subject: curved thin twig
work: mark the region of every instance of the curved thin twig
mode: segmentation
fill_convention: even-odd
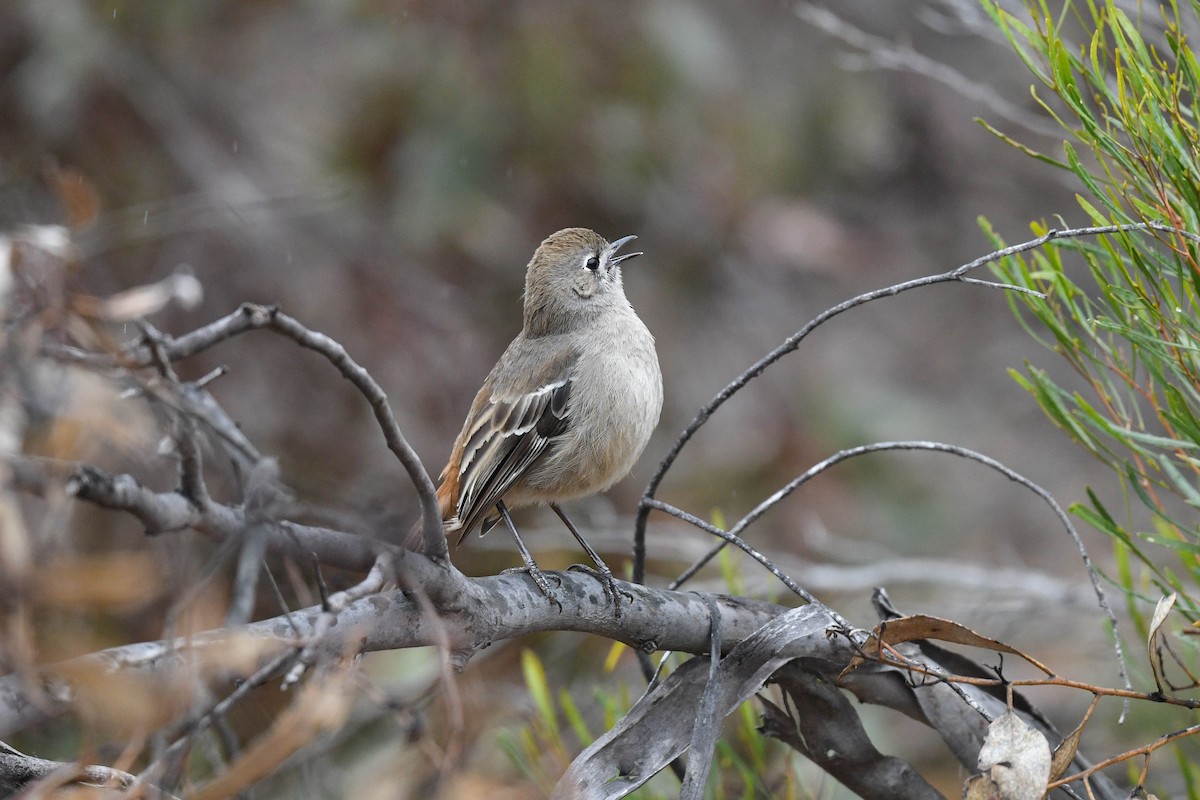
[[[398,425],[383,390],[366,369],[352,359],[341,344],[324,334],[309,330],[296,320],[275,308],[243,304],[242,313],[254,316],[267,316],[262,326],[291,338],[303,347],[313,350],[326,357],[366,398],[384,435],[387,445],[407,472],[418,494],[422,511],[423,552],[440,561],[448,561],[448,548],[436,497],[436,488],[415,451],[407,442]]]
[[[693,575],[728,544],[741,542],[740,534],[765,513],[805,483],[838,463],[857,456],[885,451],[914,450],[942,452],[975,461],[989,467],[1036,494],[1051,508],[1076,545],[1090,580],[1099,605],[1106,615],[1111,626],[1120,677],[1126,689],[1132,690],[1115,615],[1107,600],[1097,571],[1092,562],[1080,535],[1066,512],[1050,493],[1039,485],[991,457],[966,448],[939,442],[923,441],[894,441],[874,443],[840,451],[818,463],[786,484],[760,503],[726,532],[717,533],[724,539],[693,564],[668,586],[675,590]],[[651,499],[651,507],[666,511],[666,504]],[[716,533],[714,527],[705,523],[697,527],[711,533]],[[691,515],[672,514],[695,525]]]
[[[1024,287],[967,279],[967,274],[981,267],[1007,257],[1038,248],[1054,240],[1086,237],[1112,233],[1154,230],[1173,233],[1200,243],[1200,236],[1162,222],[1149,222],[1068,229],[1051,229],[1039,237],[992,252],[947,272],[906,281],[859,295],[824,311],[741,374],[704,405],[676,440],[653,474],[644,490],[635,521],[632,582],[643,583],[645,578],[645,542],[646,524],[653,499],[663,479],[685,445],[721,405],[778,360],[798,348],[799,344],[815,329],[839,314],[875,300],[893,296],[909,290],[946,282],[964,282],[1007,290],[1023,291]]]
[[[311,330],[276,307],[245,303],[235,312],[178,338],[165,338],[153,348],[142,342],[133,344],[114,354],[95,353],[52,343],[43,344],[43,354],[61,360],[98,368],[139,368],[153,365],[156,358],[174,361],[196,354],[232,337],[252,330],[265,329],[290,338],[298,344],[324,356],[368,401],[389,448],[401,463],[416,489],[422,510],[423,551],[442,562],[448,560],[448,551],[437,504],[435,486],[419,457],[403,436],[388,403],[386,394],[366,369],[352,359],[341,344],[324,334]]]
[[[791,591],[811,605],[818,606],[848,631],[853,632],[854,628],[847,620],[803,588],[793,579],[781,570],[766,556],[737,536],[723,530],[685,511],[657,499],[651,499],[647,501],[650,507],[673,516],[723,540],[723,544],[731,544],[737,547],[758,562]]]

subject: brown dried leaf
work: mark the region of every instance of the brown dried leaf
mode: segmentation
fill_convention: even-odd
[[[107,730],[113,729],[125,739],[138,730],[143,733],[177,720],[202,693],[207,697],[208,687],[251,674],[284,646],[279,640],[243,632],[207,638],[186,645],[182,639],[171,642],[147,643],[128,648],[114,661],[106,654],[70,659],[45,668],[48,678],[63,685],[62,693],[69,693],[72,703],[91,724]]]
[[[247,676],[257,670],[261,664],[281,649],[281,643],[273,638],[263,637],[241,632],[234,632],[220,638],[219,643],[195,647],[196,663],[202,677],[206,680],[219,677],[233,675]]]
[[[243,750],[224,772],[188,796],[195,800],[215,800],[234,796],[272,772],[291,756],[323,735],[339,729],[344,723],[352,706],[354,683],[347,669],[304,684],[294,701],[275,721],[269,729]]]
[[[45,169],[45,180],[55,192],[63,206],[68,227],[75,232],[83,231],[94,223],[99,214],[101,205],[98,193],[92,183],[79,171],[70,167],[51,165]]]
[[[116,552],[99,555],[56,558],[39,570],[35,594],[36,600],[41,604],[61,608],[92,610],[116,610],[136,608],[157,601],[166,591],[163,572],[154,557],[147,553],[137,552]]]
[[[1072,763],[1076,754],[1083,730],[1087,721],[1086,716],[1076,728],[1061,741],[1054,751],[1052,759],[1049,780],[1058,780],[1065,772]]]
[[[112,670],[110,664],[94,659],[80,659],[56,665],[52,673],[72,688],[72,706],[92,726],[108,732],[115,739],[129,740],[177,720],[192,704],[195,688],[179,673],[164,675],[144,674],[138,670]]]
[[[883,645],[894,646],[901,643],[922,640],[937,640],[1007,653],[1018,656],[1048,675],[1054,675],[1053,671],[1031,656],[1009,645],[982,635],[954,621],[925,615],[912,615],[881,622],[863,648],[863,656],[856,657],[844,671],[843,676],[856,669],[866,657],[878,658]]]

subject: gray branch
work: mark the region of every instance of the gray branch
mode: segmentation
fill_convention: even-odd
[[[513,573],[471,579],[418,553],[400,552],[397,569],[409,590],[393,590],[359,599],[340,611],[335,629],[326,629],[327,611],[317,606],[237,628],[216,629],[181,639],[133,644],[104,650],[43,669],[40,687],[28,687],[19,674],[0,677],[0,739],[70,708],[76,692],[64,674],[124,674],[155,683],[186,675],[206,663],[221,663],[220,655],[234,637],[249,636],[261,645],[257,663],[243,677],[288,649],[299,647],[323,632],[321,647],[329,654],[341,655],[344,651],[363,652],[441,645],[450,648],[452,665],[460,671],[476,651],[497,641],[545,631],[577,631],[611,638],[643,651],[670,650],[700,654],[708,650],[710,638],[709,608],[698,593],[661,591],[618,582],[624,593],[622,618],[617,619],[606,601],[602,584],[589,575],[573,572],[552,573],[562,582],[556,591],[562,610],[549,603],[525,573]],[[786,609],[771,603],[714,594],[725,647],[732,648]],[[438,613],[433,617],[415,595],[423,591],[434,601]]]
[[[177,492],[154,492],[129,474],[109,475],[93,467],[79,466],[67,482],[66,489],[69,494],[102,507],[128,512],[140,521],[150,535],[194,529],[219,542],[241,537],[250,523],[243,508],[224,505],[209,498],[199,505]],[[304,525],[287,521],[273,522],[255,522],[264,526],[268,552],[286,555],[304,563],[315,559],[324,565],[362,572],[368,571],[380,555],[389,549],[389,545],[379,540],[335,530]]]
[[[272,307],[246,303],[225,317],[177,339],[165,337],[152,347],[143,342],[129,344],[117,353],[93,353],[49,342],[43,344],[42,355],[65,361],[98,368],[143,368],[154,365],[161,359],[168,363],[193,355],[240,334],[254,330],[268,330],[291,339],[301,346],[321,354],[348,380],[354,385],[369,403],[388,447],[401,463],[417,492],[422,510],[423,551],[444,560],[448,555],[432,479],[399,428],[384,392],[368,371],[352,359],[342,345],[324,334],[310,330],[295,319]]]
[[[0,741],[0,796],[9,797],[21,791],[27,792],[34,787],[49,793],[57,787],[68,785],[82,787],[127,790],[135,785],[135,778],[128,773],[112,768],[68,762],[60,762],[29,756]],[[172,796],[147,787],[143,796],[157,800],[171,800]],[[35,796],[44,796],[40,792]]]
[[[777,671],[772,679],[785,691],[795,707],[794,717],[760,697],[766,711],[762,730],[765,735],[781,740],[804,755],[859,796],[884,796],[897,799],[934,800],[943,797],[904,760],[878,752],[867,735],[857,712],[843,692],[824,675],[819,665],[806,666],[807,659],[799,659]]]

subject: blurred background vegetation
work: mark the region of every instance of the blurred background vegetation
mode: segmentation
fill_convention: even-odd
[[[1072,199],[1077,183],[1004,145],[973,120],[979,116],[1037,149],[1060,150],[1062,138],[1029,95],[1030,75],[977,6],[945,0],[723,3],[693,0],[634,3],[215,0],[199,4],[15,0],[0,5],[0,226],[63,221],[63,211],[42,178],[51,163],[77,171],[95,190],[102,214],[77,240],[85,255],[78,285],[97,296],[158,279],[187,264],[206,289],[200,308],[162,313],[154,324],[176,335],[250,301],[272,303],[340,341],[388,390],[401,425],[431,470],[439,469],[478,383],[518,326],[523,267],[537,242],[561,226],[590,226],[609,238],[635,232],[646,255],[626,271],[626,291],[657,338],[668,396],[658,433],[629,481],[577,509],[615,569],[629,548],[629,519],[647,475],[698,407],[753,361],[823,309],[859,292],[954,267],[993,248],[975,221],[981,213],[1011,242],[1024,238],[1029,221],[1061,214],[1069,224],[1089,222]],[[1003,294],[969,286],[942,286],[869,305],[828,325],[726,406],[686,449],[658,496],[701,515],[740,516],[771,490],[837,449],[879,439],[938,439],[985,452],[1044,485],[1065,503],[1084,498],[1086,485],[1119,503],[1120,491],[1102,465],[1069,447],[1006,371],[1028,358],[1059,371],[1013,319]],[[885,584],[899,608],[948,616],[1017,645],[1073,677],[1111,684],[1116,672],[1075,551],[1043,504],[985,469],[927,454],[891,454],[850,463],[816,481],[758,523],[752,539],[826,602],[867,626],[870,587]],[[185,380],[226,363],[232,372],[210,388],[304,501],[337,510],[362,531],[389,535],[415,517],[415,500],[359,398],[319,360],[269,339],[247,339],[180,365]],[[509,763],[496,730],[519,728],[533,717],[519,650],[532,646],[553,685],[587,707],[609,643],[562,633],[486,653],[461,679],[471,724],[458,796],[535,796],[541,781]],[[328,750],[358,758],[311,760],[279,779],[279,786],[317,796],[391,796],[407,779],[400,734],[410,716],[367,713]],[[162,620],[137,604],[98,625],[82,610],[48,613],[40,632],[55,657],[158,634]],[[116,407],[105,412],[102,438],[55,439],[49,454],[147,473],[156,469],[149,437]],[[953,793],[962,780],[935,740],[900,719],[865,710],[879,748],[912,759]],[[80,552],[141,542],[132,519],[67,506],[46,531]],[[674,574],[706,541],[661,520],[650,541],[653,581]],[[373,655],[370,668],[384,690],[405,698],[429,678],[418,654]],[[563,567],[578,557],[551,519],[535,512],[524,517],[545,568]],[[190,538],[155,541],[159,570],[172,577],[200,571],[208,550]],[[507,544],[491,536],[452,553],[460,568],[477,575],[517,563]],[[75,751],[77,731],[68,726],[20,743],[46,757]],[[1055,709],[1049,712],[1069,730],[1087,701]],[[767,580],[745,567],[745,591],[764,591]],[[1089,532],[1094,557],[1106,560],[1107,540]],[[629,652],[614,666],[638,686]],[[834,788],[812,783],[800,796],[836,796]],[[711,570],[707,588],[730,579]]]

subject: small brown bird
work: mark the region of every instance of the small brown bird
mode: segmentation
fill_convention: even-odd
[[[550,505],[596,564],[598,571],[588,570],[602,581],[619,614],[619,601],[611,572],[561,509],[559,503],[604,491],[625,476],[644,449],[659,418],[663,398],[661,375],[653,338],[628,301],[623,291],[621,263],[642,253],[617,254],[618,250],[636,237],[627,236],[610,243],[589,229],[571,228],[556,232],[539,245],[528,265],[525,284],[523,328],[488,375],[475,398],[440,479],[437,495],[446,533],[459,533],[459,542],[479,523],[482,535],[502,519],[513,534],[529,574],[542,592],[554,601],[554,595],[513,525],[508,509],[532,505]]]

